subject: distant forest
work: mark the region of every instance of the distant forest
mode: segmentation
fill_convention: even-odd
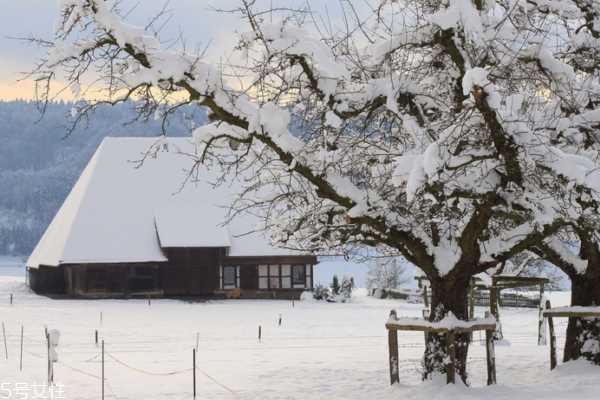
[[[161,132],[161,121],[134,121],[136,114],[132,102],[113,107],[105,106],[98,109],[86,123],[82,123],[75,131],[68,135],[70,116],[74,104],[62,102],[50,104],[42,116],[33,101],[15,101],[11,102],[0,102],[0,255],[29,255],[95,150],[105,136],[159,136]],[[196,107],[181,107],[171,118],[167,133],[172,136],[188,136],[194,126],[202,125],[206,119],[204,111]]]

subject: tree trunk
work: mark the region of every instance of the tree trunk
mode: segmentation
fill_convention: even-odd
[[[461,277],[430,279],[431,285],[431,307],[430,320],[432,322],[441,320],[451,312],[459,319],[464,320],[468,320],[468,308],[469,276]],[[424,379],[430,379],[433,375],[441,373],[446,374],[446,362],[447,358],[446,345],[446,335],[442,334],[429,334],[427,337],[424,359]],[[455,370],[457,375],[460,376],[463,382],[467,383],[467,375],[466,364],[469,341],[469,334],[456,334],[456,361]]]
[[[600,319],[569,318],[564,353],[564,361],[575,360],[581,358],[587,359],[600,366]],[[571,302],[571,306],[600,306],[600,271],[593,271],[592,269],[600,270],[600,265],[590,265],[587,273],[583,275],[575,275],[571,276],[572,291]]]

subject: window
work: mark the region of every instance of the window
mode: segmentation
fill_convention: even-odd
[[[236,284],[236,274],[235,267],[228,266],[223,268],[223,284],[226,286],[232,286]]]
[[[291,266],[289,265],[281,265],[281,278],[282,288],[287,289],[291,288],[292,287],[291,278]]]
[[[221,269],[221,289],[231,289],[239,287],[239,266],[222,266]]]
[[[259,275],[258,280],[258,287],[263,290],[274,289],[286,289],[311,287],[308,283],[311,278],[307,275],[311,269],[307,270],[305,265],[294,265],[284,264],[282,265],[259,265],[258,268]]]
[[[269,266],[267,265],[259,265],[259,289],[268,289],[269,287]]]
[[[293,265],[292,268],[292,277],[293,285],[295,286],[300,285],[304,286],[306,283],[306,266],[304,265]]]

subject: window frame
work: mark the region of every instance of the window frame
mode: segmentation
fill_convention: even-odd
[[[307,276],[306,264],[292,264],[291,267],[292,287],[295,288],[301,285],[306,288]],[[302,280],[296,280],[296,276],[295,271],[299,268],[301,268],[302,274]]]
[[[240,288],[240,267],[236,265],[221,265],[220,268],[220,288],[223,290],[228,290]],[[233,283],[225,283],[225,270],[231,268],[234,270],[233,278],[234,276]]]

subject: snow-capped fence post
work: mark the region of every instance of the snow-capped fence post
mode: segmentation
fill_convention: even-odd
[[[497,380],[496,379],[495,352],[494,343],[494,331],[490,330],[485,330],[486,344],[486,354],[487,376],[487,385],[491,385],[496,384]],[[486,312],[485,315],[486,318],[490,318],[491,314],[490,312]]]
[[[399,382],[399,376],[398,353],[398,337],[397,330],[393,329],[388,329],[388,337],[389,355],[390,377],[391,386],[392,385]],[[397,320],[397,315],[395,310],[391,310],[390,315],[390,320]]]
[[[278,326],[281,326],[282,322],[282,316],[283,315],[279,314],[278,321]]]
[[[11,293],[10,296],[10,305],[13,305],[13,293]]]
[[[493,278],[493,283],[490,289],[490,309],[491,313],[497,321],[497,328],[494,334],[495,340],[502,340],[503,336],[500,319],[499,312],[499,301],[500,291],[497,287]]]
[[[48,359],[48,386],[51,386],[54,382],[54,371],[53,367],[54,363],[58,361],[58,356],[55,348],[59,345],[60,332],[55,329],[51,329],[53,330],[48,330],[47,335]]]
[[[97,348],[98,344],[98,331],[96,328],[95,333],[95,345]]]
[[[7,343],[5,330],[5,326],[4,322],[2,322],[3,340],[4,341],[5,353],[6,360],[8,360]]]
[[[260,324],[258,327],[258,341],[261,342],[262,334],[262,329]]]

